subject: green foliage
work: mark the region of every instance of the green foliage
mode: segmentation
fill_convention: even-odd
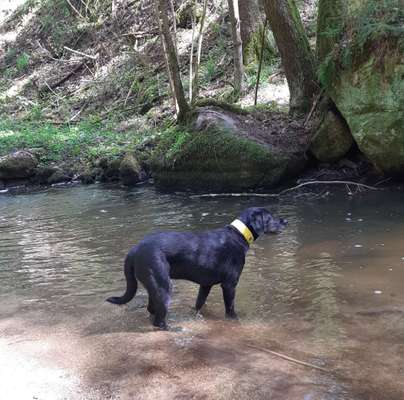
[[[24,72],[28,69],[30,57],[27,53],[23,52],[22,54],[17,57],[16,62],[16,67],[19,72]]]
[[[319,65],[317,73],[318,74],[318,78],[320,82],[323,87],[328,88],[331,84],[331,83],[336,76],[337,72],[337,65],[334,59],[334,57],[335,57],[333,53],[329,53],[321,64]]]
[[[320,81],[325,88],[329,87],[338,74],[338,70],[348,68],[354,64],[361,61],[363,57],[370,48],[383,48],[390,42],[396,42],[404,33],[404,29],[402,25],[403,17],[403,12],[399,5],[399,0],[369,0],[360,8],[356,10],[351,10],[351,16],[346,18],[346,23],[335,26],[320,34],[331,37],[338,43],[325,58],[318,68],[318,76]],[[384,52],[380,51],[381,57],[383,57]]]
[[[132,148],[151,132],[145,132],[135,135],[131,132],[117,132],[111,129],[103,129],[101,122],[97,117],[95,117],[77,125],[67,125],[58,126],[33,119],[24,121],[16,121],[9,119],[0,119],[0,155],[6,154],[14,150],[32,148],[40,148],[44,150],[40,162],[59,161],[78,157],[90,161],[103,156],[114,156],[123,152],[125,149]],[[32,114],[38,113],[36,109]]]
[[[255,87],[257,78],[257,74],[258,66],[256,63],[250,63],[245,69],[246,76],[246,80],[248,87]],[[274,73],[275,68],[275,64],[267,64],[263,63],[261,71],[260,86],[264,86],[266,82],[268,77]]]
[[[159,143],[159,149],[154,156],[161,157],[163,154],[165,159],[170,159],[174,164],[177,156],[181,154],[183,147],[190,137],[191,133],[183,128],[178,126],[173,126],[175,127],[170,127],[164,130],[160,138]]]
[[[204,82],[209,83],[215,78],[218,74],[219,76],[222,71],[218,71],[217,63],[217,59],[216,61],[213,56],[209,56],[207,60],[202,64],[201,68]]]
[[[402,25],[404,14],[399,0],[369,0],[363,8],[358,11],[348,23],[348,26],[351,30],[351,43],[359,48],[363,48],[367,42],[390,36],[394,36],[398,37],[404,33],[404,29]]]

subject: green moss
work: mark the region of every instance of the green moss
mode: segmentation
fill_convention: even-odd
[[[267,186],[278,182],[287,167],[288,157],[272,152],[267,148],[252,141],[234,135],[227,132],[212,129],[200,132],[193,132],[176,129],[164,134],[154,154],[153,167],[156,182],[162,186],[188,188],[210,188],[218,190],[243,189],[253,188],[259,186]]]
[[[262,42],[262,37],[263,33],[264,25],[261,25],[251,36],[249,42],[245,44],[243,42],[243,57],[245,65],[254,64],[258,64],[260,59]],[[274,60],[277,56],[277,51],[275,42],[272,31],[266,29],[264,42],[263,63],[269,65],[273,64]]]
[[[379,60],[377,56],[370,56],[368,61],[353,70],[344,71],[338,84],[333,86],[332,95],[339,109],[343,114],[349,125],[353,136],[360,149],[373,163],[378,169],[385,172],[404,173],[404,111],[403,107],[404,101],[404,66],[400,62],[400,54],[389,52],[382,66],[379,65]]]

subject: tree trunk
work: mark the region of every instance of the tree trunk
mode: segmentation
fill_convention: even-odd
[[[204,0],[202,15],[200,21],[200,26],[197,38],[197,53],[194,66],[193,79],[193,85],[192,96],[191,101],[195,101],[197,99],[199,91],[199,69],[201,57],[203,37],[204,33],[204,27],[206,16],[207,9],[207,5],[208,1]],[[195,15],[194,18],[195,20]]]
[[[234,51],[234,79],[235,77],[234,86],[235,91],[237,98],[244,90],[244,78],[243,55],[242,42],[240,28],[240,24],[239,9],[238,0],[228,0],[229,13],[231,22],[231,26],[232,36]]]
[[[263,27],[266,18],[262,18],[262,11],[259,6],[258,0],[249,0],[247,1],[243,0],[239,2],[240,25],[240,29],[243,51],[243,57],[244,65],[247,65],[251,61],[259,59],[259,54],[255,51],[258,50],[258,45],[261,41],[261,34]]]
[[[282,60],[290,92],[290,110],[292,114],[305,113],[309,111],[314,97],[319,89],[315,72],[315,61],[296,6],[293,0],[265,0],[265,9],[267,17],[275,38]]]
[[[179,121],[183,121],[190,112],[190,108],[186,100],[180,74],[180,70],[177,56],[174,44],[170,33],[169,22],[167,14],[168,5],[166,0],[155,0],[156,13],[159,25],[161,39],[162,43],[172,91],[176,105],[177,117]]]

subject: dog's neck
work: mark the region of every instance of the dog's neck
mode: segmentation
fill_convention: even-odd
[[[230,225],[233,227],[242,235],[249,245],[256,240],[258,236],[254,229],[250,226],[249,226],[239,219],[235,219]]]

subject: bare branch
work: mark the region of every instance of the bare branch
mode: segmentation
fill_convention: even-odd
[[[275,198],[283,195],[291,191],[293,191],[306,186],[313,185],[328,184],[332,184],[353,185],[357,187],[372,190],[380,190],[379,188],[360,183],[355,182],[351,181],[308,181],[310,182],[305,182],[293,187],[285,189],[278,193],[272,193],[274,194],[266,193],[246,193],[248,192],[240,193],[216,193],[196,195],[191,196],[191,198],[214,197],[250,197]]]

